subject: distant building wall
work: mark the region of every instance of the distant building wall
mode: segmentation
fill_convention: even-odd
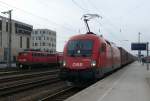
[[[51,53],[55,53],[56,51],[56,32],[49,29],[34,29],[31,35],[32,36],[31,40],[32,38],[32,48],[34,49],[38,49],[43,51],[47,51]]]
[[[12,29],[11,38],[12,42],[11,40],[12,51],[11,49],[12,53],[12,58],[11,56],[12,61],[14,61],[16,56],[19,54],[17,53],[25,49],[30,48],[31,48],[31,34],[33,27],[32,25],[29,25],[18,21],[12,20]],[[4,17],[0,16],[0,62],[3,61],[7,61],[8,49],[8,31],[9,33],[8,28],[9,30],[8,25],[8,19]]]

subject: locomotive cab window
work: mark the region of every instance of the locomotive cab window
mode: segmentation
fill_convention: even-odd
[[[82,56],[86,57],[91,56],[92,52],[93,42],[92,40],[73,40],[69,41],[69,42],[67,46],[67,54],[70,56]]]

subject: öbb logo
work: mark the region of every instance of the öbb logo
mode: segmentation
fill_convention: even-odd
[[[82,67],[83,65],[83,63],[73,63],[72,66],[75,67]]]

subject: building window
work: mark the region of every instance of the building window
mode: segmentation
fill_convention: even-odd
[[[41,40],[41,37],[39,35],[39,40]]]
[[[45,31],[43,31],[43,34],[45,34]]]
[[[35,46],[38,46],[38,43],[35,43]]]
[[[20,36],[20,48],[22,48],[22,36]]]
[[[54,47],[54,44],[52,42],[52,47]]]
[[[2,32],[0,32],[0,45],[2,48]]]
[[[41,47],[42,45],[41,41],[40,43],[39,43]]]
[[[30,35],[33,29],[31,26],[27,26],[23,24],[15,23],[15,29],[17,34],[21,34],[19,33],[24,34]],[[7,23],[6,22],[6,24],[7,24]],[[7,29],[7,26],[6,27]]]
[[[0,20],[0,30],[2,30],[2,20]]]
[[[6,22],[6,32],[8,32],[8,22]]]
[[[49,43],[49,46],[51,46],[51,43]]]
[[[38,34],[37,30],[36,32],[35,30],[35,34]]]
[[[30,40],[27,36],[27,48],[30,48]]]
[[[45,42],[43,42],[43,46],[45,46]]]

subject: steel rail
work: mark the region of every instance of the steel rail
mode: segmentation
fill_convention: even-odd
[[[41,86],[53,83],[61,81],[55,76],[54,77],[42,79],[40,79],[36,81],[32,80],[34,81],[26,82],[18,84],[8,87],[2,87],[0,90],[0,96],[6,96],[19,92],[34,88],[35,87]]]

